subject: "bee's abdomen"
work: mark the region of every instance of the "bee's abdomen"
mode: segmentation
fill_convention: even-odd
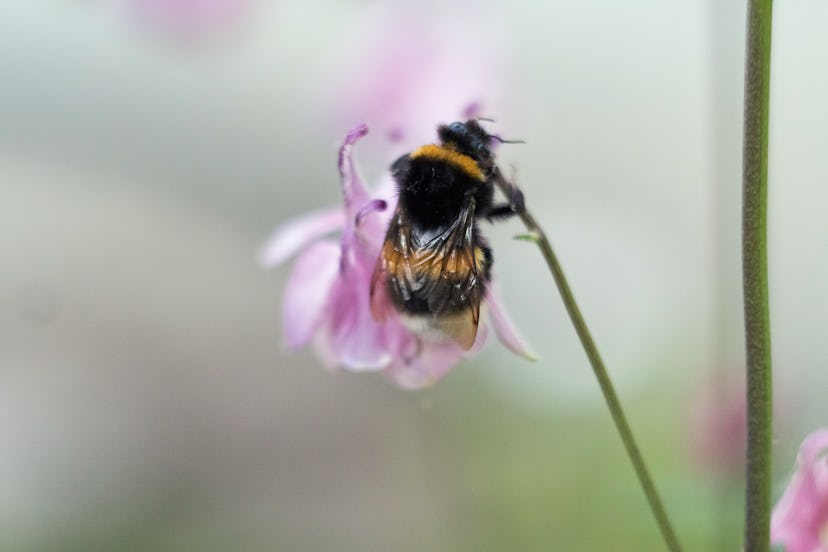
[[[473,252],[460,248],[455,248],[444,254],[422,249],[397,262],[390,263],[387,284],[390,298],[400,312],[413,315],[436,315],[460,312],[470,308],[478,308],[481,299],[485,294],[485,288],[488,282],[491,262],[490,253],[482,247],[476,247]]]

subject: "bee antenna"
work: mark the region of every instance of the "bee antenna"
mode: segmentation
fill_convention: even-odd
[[[496,135],[491,135],[491,138],[495,140],[500,143],[511,144],[524,144],[527,143],[523,140],[506,140]]]
[[[484,121],[493,123],[497,122],[495,120],[490,118],[478,116],[474,118],[479,121]]]

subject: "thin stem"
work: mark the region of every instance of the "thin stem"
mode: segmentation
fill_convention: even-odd
[[[519,236],[519,239],[529,240],[537,243],[551,272],[568,313],[592,367],[618,432],[633,465],[635,471],[668,549],[673,552],[680,552],[681,548],[632,433],[614,387],[584,319],[576,302],[562,268],[545,234],[534,218],[522,205],[522,196],[513,185],[500,175],[495,181],[507,197],[514,198],[516,192],[521,197],[518,212],[529,233]]]
[[[743,224],[742,233],[743,285],[747,362],[747,470],[746,493],[745,550],[765,552],[769,549],[772,411],[771,352],[767,270],[767,187],[770,69],[772,0],[750,0],[747,18],[747,34],[743,158]]]

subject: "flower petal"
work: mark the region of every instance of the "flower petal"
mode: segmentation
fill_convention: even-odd
[[[828,449],[828,429],[822,429],[813,432],[802,443],[799,454],[800,458],[800,462],[806,466],[814,466],[819,455]]]
[[[377,371],[386,368],[392,360],[392,356],[385,346],[383,336],[382,328],[371,319],[366,318],[365,313],[362,309],[357,309],[348,324],[344,324],[339,327],[337,333],[331,335],[331,340],[329,346],[334,352],[340,364],[348,370],[354,372]],[[370,318],[370,313],[366,315]]]
[[[239,24],[248,20],[253,11],[254,3],[249,0],[130,0],[123,7],[141,23],[149,25],[152,29],[168,33],[174,38],[192,40],[209,38],[230,31]]]
[[[384,369],[391,362],[392,356],[387,347],[384,326],[373,319],[369,302],[370,277],[349,266],[344,273],[340,273],[331,298],[329,315],[331,319],[326,331],[327,339],[326,347],[337,358],[340,365],[352,371],[368,371]]]
[[[285,344],[292,348],[300,347],[308,343],[318,328],[324,316],[333,285],[338,279],[339,269],[340,247],[333,241],[319,241],[298,258],[286,285],[282,309],[282,319]]]
[[[373,199],[367,203],[367,204],[360,208],[355,219],[355,224],[359,226],[364,217],[375,212],[379,212],[384,211],[387,207],[387,202],[382,199]]]
[[[370,290],[371,280],[378,253],[378,246],[360,239],[350,222],[341,237],[340,271],[332,291],[328,312],[329,321],[324,332],[327,336],[326,348],[338,359],[338,363],[348,369],[355,371],[380,370],[388,365],[392,359],[387,343],[385,325],[374,320],[370,310]]]
[[[493,285],[488,288],[487,297],[490,317],[492,325],[496,335],[503,345],[516,354],[533,361],[538,360],[538,357],[531,351],[526,343],[519,335],[517,330],[503,307],[498,293]]]
[[[828,430],[823,429],[815,432],[806,438],[800,448],[797,468],[787,489],[773,510],[771,518],[771,543],[783,544],[789,552],[820,550],[821,532],[828,523],[828,489],[823,487],[826,470],[825,460],[818,460],[819,454],[828,448]]]
[[[347,133],[345,140],[339,151],[338,162],[339,171],[341,176],[341,184],[346,211],[349,217],[354,218],[358,210],[369,201],[370,197],[354,163],[352,153],[353,145],[368,133],[368,127],[363,124],[354,128]]]
[[[391,219],[396,208],[395,185],[391,178],[380,185],[375,194],[378,199],[373,200],[371,204],[382,207],[369,209],[367,205],[360,210],[356,221],[360,238],[364,241],[373,245],[378,253],[383,241]]]
[[[400,387],[411,390],[419,389],[433,385],[447,373],[462,359],[464,351],[453,342],[436,343],[423,341],[418,345],[414,337],[410,336],[408,355],[402,354],[397,359],[388,369],[388,374]]]
[[[273,267],[282,263],[304,248],[310,243],[330,233],[340,229],[345,225],[345,211],[340,207],[336,207],[314,212],[287,222],[277,228],[260,251],[258,257],[259,264],[265,267]]]

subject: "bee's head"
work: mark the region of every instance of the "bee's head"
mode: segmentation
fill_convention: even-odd
[[[454,122],[448,125],[442,125],[438,127],[438,136],[444,145],[451,146],[459,152],[469,156],[479,162],[484,162],[492,159],[493,155],[490,149],[490,145],[492,138],[480,125],[476,119],[472,119],[465,122]]]

